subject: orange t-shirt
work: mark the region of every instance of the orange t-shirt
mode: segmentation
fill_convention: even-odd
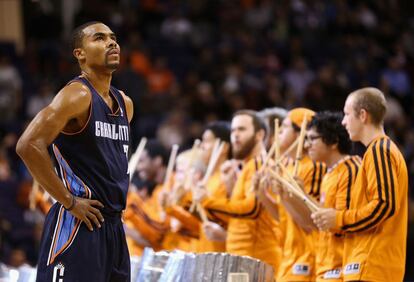
[[[147,56],[142,52],[138,50],[133,50],[130,55],[130,60],[131,68],[136,72],[144,76],[147,76],[150,71],[151,67],[150,61],[149,60]]]
[[[315,242],[317,239],[317,232],[306,233],[295,221],[285,208],[281,208],[286,215],[285,222],[280,228],[284,233],[284,241],[282,253],[282,260],[279,266],[278,273],[278,277],[277,281],[315,281]],[[298,177],[303,180],[304,190],[307,194],[313,196],[316,200],[319,196],[322,178],[326,169],[324,164],[312,161],[306,154],[299,162],[298,171]],[[287,158],[286,166],[289,172],[293,174],[294,166],[294,162]]]
[[[351,190],[351,197],[349,210],[337,211],[336,218],[336,227],[345,232],[343,272],[345,281],[359,280],[366,281],[402,281],[404,276],[405,268],[408,209],[408,174],[405,161],[397,146],[387,136],[383,135],[375,139],[369,144],[365,153],[354,185]]]
[[[204,207],[211,211],[225,214],[229,216],[226,245],[226,251],[233,254],[250,256],[261,260],[271,265],[276,268],[278,264],[278,252],[280,252],[279,246],[274,229],[277,224],[270,214],[261,206],[252,187],[252,178],[255,172],[259,169],[262,161],[258,158],[254,158],[246,162],[236,182],[230,199],[226,198],[218,199],[210,198],[204,199],[202,203]]]
[[[158,194],[162,189],[162,185],[160,185],[155,188],[151,197],[144,201],[137,193],[130,191],[127,197],[127,205],[124,214],[124,220],[127,225],[134,228],[141,234],[143,238],[149,242],[154,249],[158,249],[161,247],[161,243],[163,236],[167,231],[169,227],[169,222],[168,218],[162,215],[162,208],[158,203]],[[139,250],[138,246],[134,245],[132,249]],[[129,238],[130,243],[132,238]]]
[[[329,208],[333,208],[337,210],[344,210],[349,208],[351,189],[356,177],[361,161],[359,157],[355,156],[347,156],[334,167],[327,172],[323,178],[321,187],[320,202],[323,207]],[[320,231],[318,245],[316,251],[316,281],[342,281],[342,263],[344,243],[344,235],[339,233]]]
[[[220,172],[216,170],[211,176],[207,182],[206,187],[209,197],[216,199],[227,199],[227,193],[226,188],[224,184],[220,178]],[[200,227],[200,237],[198,245],[197,252],[201,253],[204,252],[225,252],[225,242],[218,242],[209,240],[203,230],[201,225]],[[229,218],[226,214],[216,213],[207,209],[206,213],[209,220],[216,222],[224,228],[227,229],[227,225]]]
[[[152,70],[148,73],[147,77],[147,81],[149,90],[150,93],[155,94],[163,94],[170,89],[174,81],[174,77],[172,74],[169,70]]]

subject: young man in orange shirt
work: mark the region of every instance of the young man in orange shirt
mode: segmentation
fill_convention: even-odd
[[[408,177],[407,168],[403,157],[397,146],[384,133],[383,122],[386,111],[386,101],[382,92],[375,88],[363,88],[349,94],[345,104],[343,124],[346,128],[351,140],[362,142],[367,148],[355,183],[351,190],[351,197],[349,210],[322,209],[312,215],[315,223],[321,230],[339,230],[346,233],[345,238],[343,268],[344,281],[402,281],[404,276],[406,249],[408,201]]]
[[[276,222],[262,206],[258,201],[256,194],[252,186],[252,179],[254,175],[260,168],[262,161],[261,157],[264,152],[264,140],[266,133],[266,126],[263,120],[258,117],[256,112],[247,110],[235,112],[232,120],[231,127],[231,137],[233,158],[243,160],[243,167],[238,176],[231,195],[229,199],[215,199],[207,196],[203,189],[198,189],[199,194],[194,197],[200,201],[204,208],[211,212],[222,213],[230,216],[227,233],[226,247],[226,251],[233,254],[250,256],[261,260],[271,265],[276,268],[278,264],[277,258],[277,254],[279,246],[273,230],[275,228]]]
[[[278,205],[277,219],[279,223],[276,229],[281,235],[283,242],[281,245],[282,251],[277,277],[277,281],[314,281],[315,245],[316,234],[312,231],[314,227],[310,218],[310,212],[307,207],[299,209],[299,207],[303,207],[302,200],[294,197],[290,197],[288,193],[281,193],[281,201],[282,205]],[[303,185],[304,192],[315,199],[319,196],[321,180],[325,171],[324,164],[312,161],[305,150],[300,159],[295,160],[296,154],[296,149],[290,151],[282,161],[286,167],[290,174],[294,174],[295,161],[299,162],[298,167],[297,177]],[[312,110],[304,108],[295,108],[288,112],[287,116],[283,121],[280,134],[279,133],[280,151],[287,151],[290,146],[299,138],[301,124],[306,117],[309,122],[315,113]]]
[[[214,144],[218,138],[225,144],[216,164],[213,172],[206,184],[205,187],[210,197],[216,199],[227,199],[227,190],[225,185],[221,179],[220,172],[221,165],[231,157],[230,136],[230,122],[219,121],[208,124],[205,129],[202,136],[201,148],[207,165],[213,152]],[[200,240],[197,252],[225,252],[225,247],[226,231],[229,218],[227,215],[212,212],[210,213],[207,209],[207,215],[210,221],[203,224],[200,233]]]
[[[327,171],[322,180],[320,196],[320,204],[324,207],[342,210],[349,208],[351,187],[355,180],[360,163],[359,157],[349,155],[351,148],[351,143],[345,128],[341,125],[342,115],[338,113],[326,112],[322,112],[315,115],[308,126],[308,130],[306,138],[307,142],[308,154],[312,160],[325,163],[327,167]],[[319,231],[319,240],[315,249],[316,253],[316,261],[315,265],[316,277],[316,281],[328,281],[337,282],[342,281],[342,262],[344,243],[344,234],[323,231]]]
[[[128,193],[126,209],[124,215],[124,225],[126,232],[128,245],[131,255],[141,256],[144,247],[151,247],[155,249],[160,249],[162,240],[164,235],[169,229],[168,222],[161,214],[163,212],[158,200],[158,195],[162,189],[162,183],[165,175],[167,159],[168,157],[167,152],[161,144],[155,140],[150,140],[147,144],[142,154],[137,167],[140,179],[145,182],[145,186],[137,188],[133,185]]]

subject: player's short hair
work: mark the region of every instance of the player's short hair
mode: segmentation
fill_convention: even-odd
[[[323,142],[328,145],[338,144],[338,151],[342,154],[349,154],[351,150],[352,143],[346,130],[342,123],[343,115],[339,112],[322,111],[315,114],[308,125],[308,129],[313,128],[320,135]]]
[[[246,110],[240,110],[236,111],[233,115],[233,118],[237,116],[244,115],[250,116],[252,119],[253,124],[255,133],[256,133],[261,130],[263,130],[266,138],[266,136],[269,130],[265,121],[259,116],[257,112],[253,110],[249,110],[245,109]]]
[[[348,95],[353,97],[353,109],[357,115],[363,109],[368,112],[371,118],[371,123],[377,126],[384,124],[383,123],[386,112],[386,100],[384,94],[379,89],[371,87],[362,88],[357,90]]]
[[[91,21],[86,23],[85,23],[75,28],[72,33],[72,41],[71,41],[73,50],[74,49],[83,47],[82,46],[84,34],[84,29],[92,25],[97,24],[102,24],[102,22],[98,21]]]

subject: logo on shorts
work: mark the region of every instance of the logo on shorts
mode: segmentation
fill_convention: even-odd
[[[294,275],[304,275],[306,276],[310,274],[310,266],[307,264],[295,264],[292,271]]]
[[[360,263],[350,263],[345,266],[344,275],[347,275],[356,274],[360,272]]]
[[[325,273],[323,277],[325,279],[336,279],[340,278],[341,274],[341,269],[339,268],[335,269],[333,269],[326,272]]]
[[[63,282],[64,274],[64,269],[65,269],[64,265],[60,262],[54,267],[53,272],[53,277],[52,281],[55,282]]]

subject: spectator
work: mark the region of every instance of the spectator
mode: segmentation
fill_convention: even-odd
[[[13,122],[16,118],[17,112],[20,106],[21,93],[22,87],[22,83],[21,78],[17,70],[8,57],[0,53],[0,122],[3,123]]]
[[[398,57],[392,57],[388,59],[388,66],[384,71],[382,75],[384,80],[389,84],[390,90],[394,93],[399,97],[403,97],[409,94],[411,88],[409,76],[403,68],[403,62],[400,61]]]
[[[293,95],[295,100],[299,102],[304,98],[304,94],[310,82],[311,83],[315,76],[312,70],[308,68],[305,59],[302,57],[298,57],[293,60],[290,68],[287,69],[284,75],[284,79],[286,83],[288,88]]]
[[[39,91],[33,96],[29,98],[27,109],[27,116],[31,119],[42,109],[46,106],[53,100],[55,93],[53,87],[50,83],[46,82],[43,82],[39,88]]]
[[[171,71],[167,67],[167,63],[165,58],[161,57],[156,57],[153,67],[150,71],[147,77],[147,81],[149,89],[150,94],[155,95],[168,95],[171,88],[174,82],[174,77]]]

